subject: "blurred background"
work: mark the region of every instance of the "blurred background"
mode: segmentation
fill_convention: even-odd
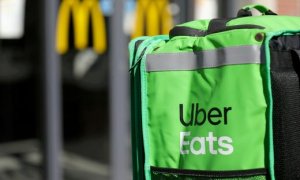
[[[0,180],[104,180],[108,179],[119,180],[131,180],[130,109],[128,59],[127,45],[132,38],[144,35],[166,34],[173,25],[196,19],[202,19],[222,17],[234,17],[239,9],[244,5],[251,3],[258,3],[266,5],[275,12],[281,15],[300,15],[300,0],[247,0],[242,1],[234,0],[63,0],[0,0]],[[171,18],[162,20],[163,15]]]

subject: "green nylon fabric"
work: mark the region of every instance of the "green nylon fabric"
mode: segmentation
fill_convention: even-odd
[[[263,83],[260,73],[260,65],[242,65],[228,66],[195,71],[165,72],[148,73],[148,80],[148,117],[150,153],[150,165],[157,167],[165,167],[181,169],[202,170],[228,170],[265,168],[264,162],[265,154],[264,149],[265,127],[266,127],[265,116],[267,106],[263,92]],[[190,143],[194,137],[207,137],[209,132],[213,132],[215,136],[220,138],[224,136],[232,138],[232,145],[234,149],[233,153],[229,155],[223,155],[219,153],[213,156],[209,151],[208,142],[203,143],[206,152],[202,155],[195,155],[191,153],[191,147],[187,145],[182,149],[190,151],[189,155],[180,155],[180,132],[189,132],[192,134],[184,139]],[[201,126],[192,126],[186,127],[181,124],[179,116],[179,104],[183,104],[184,108],[184,118],[187,122],[191,117],[191,103],[196,103],[207,112],[214,107],[218,108],[222,113],[223,117],[215,118],[215,121],[220,120],[223,122],[219,125],[212,125],[207,122]],[[228,124],[224,126],[225,113],[224,108],[229,107],[233,109],[227,115]],[[214,142],[214,149],[218,150],[223,149]],[[205,117],[202,113],[198,118],[200,122]],[[199,143],[194,145],[195,149],[201,148]]]
[[[136,48],[136,43],[139,41],[143,41],[147,39],[149,37],[145,36],[142,36],[144,37],[140,37],[135,39],[130,42],[128,47],[129,49],[129,65],[130,69],[133,65],[134,64],[135,64],[136,57],[138,57],[141,55],[137,52],[138,50]]]
[[[261,16],[255,16],[245,17],[235,18],[227,22],[227,26],[251,24],[261,26],[266,28],[262,30],[259,31],[264,32],[276,32],[290,30],[297,30],[299,29],[300,21],[300,17],[286,16],[267,15],[263,15]],[[209,25],[210,20],[196,20],[179,25],[177,26],[181,26],[188,27],[201,30],[207,30]],[[232,30],[235,31],[240,31],[238,30]],[[209,36],[213,35],[212,33],[211,35],[207,35]],[[215,33],[218,34],[220,33]]]
[[[143,137],[141,117],[141,88],[140,81],[141,83],[140,72],[140,67],[135,64],[139,64],[142,54],[145,49],[150,46],[154,46],[155,42],[163,40],[167,40],[169,38],[166,36],[158,36],[154,37],[142,37],[137,39],[133,41],[129,44],[130,58],[130,67],[131,89],[131,123],[132,149],[133,171],[133,179],[144,179],[144,158]],[[136,44],[139,40],[143,42],[141,43],[136,50]]]
[[[236,170],[260,168],[265,168],[264,158],[265,159],[264,145],[266,104],[263,92],[263,84],[260,72],[261,65],[254,64],[250,65],[240,65],[191,71],[156,72],[150,73],[145,73],[145,62],[146,58],[144,58],[141,65],[142,73],[142,83],[143,117],[144,131],[149,132],[148,137],[144,137],[146,146],[145,147],[149,146],[149,153],[150,161],[146,163],[146,173],[149,172],[150,166],[186,169],[215,170]],[[204,156],[190,155],[180,155],[179,148],[179,136],[180,132],[191,132],[191,136],[206,137],[209,132],[213,132],[216,137],[228,136],[232,138],[235,150],[233,154],[228,156],[220,155],[212,155],[208,153]],[[228,125],[224,125],[214,126],[207,124],[201,127],[183,127],[179,122],[179,106],[180,102],[184,104],[187,109],[193,103],[199,103],[200,107],[208,111],[211,107],[217,107],[223,110],[226,107],[232,107],[234,110],[228,114]],[[194,47],[204,47],[212,49],[214,41],[217,47],[226,47],[228,42],[231,47],[236,42],[235,46],[249,44],[249,38],[244,38],[245,41],[231,41],[222,40],[217,36],[214,40],[211,36],[209,40],[200,40],[193,38],[186,38],[186,44],[180,39],[167,42],[165,45],[157,49],[155,53],[168,52],[169,48],[175,52],[184,52],[193,50]],[[260,44],[260,42],[253,40],[253,44]],[[187,112],[184,118],[189,119],[189,115]],[[250,94],[246,92],[250,89],[254,92]],[[180,47],[176,51],[171,47]],[[186,138],[189,142],[193,139]],[[195,44],[195,46],[189,46],[189,44]],[[203,44],[198,46],[197,43]],[[227,38],[231,38],[230,34]],[[207,45],[203,43],[209,42]]]
[[[155,157],[151,162],[152,166],[177,168],[209,170],[227,170],[244,169],[261,168],[265,167],[264,162],[264,152],[265,116],[266,104],[263,92],[262,81],[260,73],[260,65],[238,65],[236,66],[230,66],[193,71],[182,71],[145,73],[147,77],[147,84],[148,88],[146,97],[148,102],[147,106],[149,113],[148,119],[150,119],[146,124],[151,127],[150,138],[150,152],[153,153],[151,157]],[[228,159],[229,156],[213,155],[207,155],[203,157],[186,156],[178,156],[179,144],[179,133],[185,130],[193,132],[197,135],[205,137],[209,132],[213,132],[229,136],[236,137],[235,143],[246,148],[238,150]],[[233,38],[237,32],[227,33],[225,36],[219,33],[209,37],[197,38],[179,38],[171,40],[154,52],[156,53],[169,52],[184,52],[198,50],[210,49],[222,47],[255,44],[261,44],[261,42],[256,41],[254,37],[258,30],[254,30],[239,38]],[[203,127],[182,127],[179,120],[179,103],[183,103],[189,106],[193,103],[199,103],[200,106],[208,111],[212,107],[224,108],[229,106],[242,107],[241,110],[232,111],[233,119],[239,117],[243,119],[232,123],[217,130],[215,126],[207,124]],[[247,128],[251,129],[262,143],[256,148],[255,144],[244,140],[251,139],[251,133],[247,133],[249,137],[242,136],[243,132],[248,132]],[[252,155],[242,158],[243,152],[253,151]],[[157,134],[166,135],[169,137],[155,138]],[[201,163],[197,165],[197,161],[211,161],[208,163]],[[253,89],[256,93],[247,93],[249,89]],[[253,119],[257,120],[259,123],[252,123]],[[211,163],[214,158],[218,164]],[[162,157],[170,157],[169,161],[166,160]],[[235,159],[241,163],[233,162],[232,159]],[[156,148],[164,146],[167,149]],[[240,158],[245,159],[245,161],[240,161]],[[259,113],[251,113],[252,110]],[[258,141],[254,137],[252,141]],[[246,126],[246,130],[241,128]],[[240,99],[245,100],[242,103]],[[249,127],[244,125],[248,123]],[[168,148],[168,142],[171,142]],[[167,153],[172,151],[171,155]],[[257,107],[258,104],[262,106]],[[223,133],[222,131],[230,133]]]
[[[267,38],[265,43],[268,43],[269,38],[279,33],[269,33],[286,30],[295,31],[300,29],[300,17],[276,16],[265,16],[246,17],[234,19],[228,22],[226,26],[249,24],[264,26],[266,29],[239,29],[211,34],[204,37],[193,37],[181,36],[175,37],[166,42],[161,44],[156,40],[156,47],[148,46],[146,54],[173,53],[188,52],[247,45],[261,45],[265,52],[267,63],[262,65],[254,64],[225,66],[216,68],[201,69],[190,71],[146,72],[146,56],[140,57],[130,66],[135,65],[133,78],[135,84],[132,96],[142,93],[136,98],[134,108],[140,109],[140,114],[136,114],[133,119],[134,127],[142,129],[144,145],[139,151],[145,153],[145,158],[138,162],[140,168],[145,162],[145,179],[199,179],[199,177],[186,177],[163,174],[154,174],[149,171],[151,166],[166,168],[171,168],[195,170],[243,170],[261,168],[269,168],[271,179],[275,179],[273,166],[274,162],[272,135],[272,106],[269,106],[272,101],[270,85],[270,79],[268,75],[270,58],[268,54],[268,45],[256,39],[257,33],[264,33]],[[183,105],[183,118],[187,121],[191,118],[192,104],[197,105],[206,112],[206,123],[201,126],[183,126],[180,121],[180,104]],[[213,145],[213,149],[218,153],[212,155],[209,141],[203,141],[211,132],[215,138],[230,137],[232,140],[232,146],[234,150],[228,155],[221,154],[222,150],[228,150],[228,147],[221,146],[217,140]],[[221,120],[222,124],[216,125],[208,124],[208,111],[217,107],[222,113],[221,117],[214,117],[214,121]],[[203,20],[190,22],[180,25],[203,30],[207,29],[210,20]],[[230,179],[266,179],[266,175],[241,178],[227,178]],[[200,155],[191,154],[192,149],[197,150],[202,150]],[[183,141],[179,139],[182,132],[191,133],[185,136]],[[141,131],[135,134],[136,141],[140,141]],[[180,142],[190,143],[188,145],[181,146]],[[181,154],[180,147],[184,151],[190,154]],[[225,113],[225,109],[231,106],[231,110]],[[223,124],[226,113],[227,125]],[[194,147],[190,147],[192,140]],[[202,145],[206,146],[203,151]],[[141,60],[141,64],[136,63]]]
[[[268,89],[267,101],[268,101],[267,117],[268,125],[268,132],[269,136],[268,141],[269,158],[268,165],[270,173],[270,176],[272,180],[275,180],[274,163],[274,157],[273,138],[273,122],[272,118],[273,110],[273,100],[272,96],[271,79],[271,74],[270,63],[271,65],[270,52],[269,43],[271,39],[275,34],[272,31],[271,33],[267,33],[265,43],[265,52],[266,64],[265,68],[266,74],[265,72],[266,82],[266,86]]]
[[[256,34],[261,32],[261,30],[253,29],[242,29],[240,30],[235,30],[227,32],[224,32],[218,33],[203,37],[193,37],[183,36],[175,37],[168,41],[165,45],[153,52],[153,54],[166,53],[172,53],[189,52],[214,49],[232,46],[255,45],[260,45],[263,43],[256,40],[255,41],[255,36]]]
[[[132,154],[133,177],[134,180],[141,179],[144,177],[143,162],[144,164],[143,155],[143,143],[142,138],[139,138],[142,134],[140,126],[141,121],[138,121],[138,116],[139,118],[141,109],[140,111],[139,103],[140,99],[139,86],[140,79],[137,75],[139,71],[138,66],[137,68],[132,70],[130,74],[131,84],[131,132]],[[140,37],[130,42],[129,47],[129,52],[130,56],[129,65],[130,67],[134,65],[140,55],[141,51],[142,50],[136,49],[136,43],[139,41],[144,41],[149,37]],[[143,48],[143,44],[141,44],[139,48]]]
[[[142,108],[142,121],[143,139],[144,143],[145,161],[145,174],[146,180],[151,179],[150,165],[149,161],[150,161],[151,154],[150,156],[149,139],[149,132],[147,122],[148,111],[144,108],[147,107],[148,99],[143,97],[145,96],[143,95],[146,91],[147,87],[147,83],[145,83],[145,75],[143,70],[147,68],[145,68],[145,64],[142,60],[141,62],[141,92],[142,100],[141,104]],[[145,55],[144,54],[143,59],[147,58],[146,57],[146,54],[151,53],[155,48],[155,43],[159,44],[163,40],[158,40],[150,46],[147,47]]]
[[[163,72],[148,73],[144,72],[146,58],[144,58],[141,65],[142,73],[142,91],[143,111],[142,109],[144,138],[146,157],[145,163],[146,173],[146,179],[151,179],[150,170],[150,166],[186,169],[215,170],[227,170],[265,168],[264,160],[265,152],[264,153],[265,119],[266,104],[263,92],[262,80],[260,74],[260,65],[245,65],[229,66],[195,71]],[[228,156],[207,154],[203,156],[187,155],[180,155],[179,148],[179,136],[180,132],[192,132],[191,137],[207,137],[209,132],[213,132],[216,137],[220,137],[224,136],[233,138],[234,153]],[[226,107],[232,107],[233,111],[228,114],[228,125],[219,125],[218,127],[207,124],[201,127],[190,127],[186,128],[181,125],[178,118],[179,114],[178,106],[182,102],[186,107],[191,105],[191,103],[199,103],[200,107],[208,111],[211,107],[217,107],[223,110]],[[229,35],[224,39],[217,37],[212,37],[208,40],[202,40],[190,38],[186,40],[187,45],[183,44],[182,39],[170,41],[156,51],[162,52],[164,49],[168,50],[169,46],[174,47],[178,47],[175,43],[180,43],[179,48],[175,51],[190,51],[197,47],[205,47],[209,49],[216,47],[236,46],[249,44],[249,38],[245,37],[244,42],[240,40],[235,40],[227,41],[233,36]],[[252,37],[253,44],[261,44]],[[249,89],[253,89],[253,94],[246,93]],[[149,156],[149,161],[147,161],[147,153]],[[186,138],[189,142],[193,139]],[[189,118],[188,112],[185,118]],[[189,46],[190,42],[194,46]],[[253,35],[257,32],[253,31]],[[239,76],[232,76],[235,74]]]

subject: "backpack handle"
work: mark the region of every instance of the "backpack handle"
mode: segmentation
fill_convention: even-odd
[[[252,16],[251,10],[254,9],[255,9],[261,13],[263,15],[277,15],[277,14],[273,12],[273,11],[266,7],[262,5],[258,4],[252,4],[254,5],[249,5],[245,6],[241,9],[238,12],[237,17],[241,17]]]

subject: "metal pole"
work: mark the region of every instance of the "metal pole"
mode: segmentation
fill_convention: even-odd
[[[124,6],[124,0],[114,0],[114,10],[112,15],[110,19],[110,66],[110,83],[109,87],[110,99],[110,144],[110,170],[111,168],[110,176],[112,180],[127,180],[131,179],[130,166],[131,159],[130,146],[130,127],[129,114],[130,110],[129,97],[129,82],[128,61],[127,44],[128,42],[123,30]]]
[[[240,8],[240,3],[242,3],[238,0],[218,0],[218,7],[219,17],[223,18],[236,17],[236,15],[238,11]]]
[[[191,21],[195,19],[195,0],[188,0],[184,2],[186,3],[186,21]]]
[[[195,19],[195,0],[188,0],[186,1],[178,0],[176,1],[180,8],[180,14],[179,23],[183,23],[189,21],[191,21]]]
[[[61,116],[61,72],[60,61],[59,57],[55,51],[55,35],[56,21],[57,9],[59,1],[57,0],[41,0],[42,25],[43,55],[42,54],[43,66],[43,97],[44,115],[43,119],[44,147],[43,146],[44,154],[44,180],[62,180],[62,167],[60,161],[61,151],[62,147]]]

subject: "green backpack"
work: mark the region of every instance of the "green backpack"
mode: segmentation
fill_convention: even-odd
[[[300,118],[300,90],[299,86],[300,58],[300,17],[279,16],[264,6],[258,5],[251,5],[240,9],[237,18],[204,20],[194,21],[178,25],[171,30],[169,36],[141,37],[132,41],[129,46],[130,52],[130,58],[132,133],[133,177],[138,180],[147,179],[184,179],[188,180],[201,179],[243,179],[255,180],[274,179],[300,179],[300,173]],[[253,8],[261,12],[262,16],[252,16],[251,12]]]

